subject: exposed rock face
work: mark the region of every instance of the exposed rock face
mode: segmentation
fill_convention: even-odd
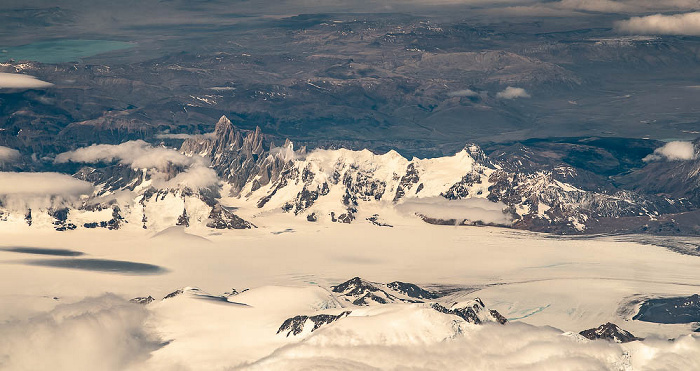
[[[350,311],[345,311],[337,315],[322,314],[311,316],[299,315],[285,320],[276,333],[278,334],[286,332],[286,337],[299,335],[308,326],[313,325],[310,331],[311,333],[324,325],[331,323],[347,316],[352,312]]]
[[[146,305],[154,301],[155,299],[151,296],[147,296],[149,297],[138,297],[128,300],[131,302],[137,304]]]
[[[482,183],[483,178],[483,169],[478,169],[468,173],[462,177],[461,181],[452,185],[442,196],[448,199],[453,200],[466,198],[470,195],[470,191],[474,186],[476,184]],[[480,193],[477,191],[476,195],[480,195],[484,192]]]
[[[481,324],[485,322],[497,322],[504,325],[508,320],[495,310],[488,310],[481,299],[477,298],[471,301],[463,303],[455,303],[449,309],[437,303],[433,303],[431,307],[437,311],[442,313],[455,315],[472,324]]]
[[[414,284],[395,281],[385,285],[374,283],[364,280],[359,277],[355,277],[336,286],[332,286],[331,290],[342,298],[355,305],[363,306],[377,304],[384,304],[400,302],[411,303],[421,303],[425,300],[429,300],[439,298],[439,294],[423,289]]]
[[[405,175],[401,179],[397,188],[393,201],[396,202],[406,195],[407,192],[412,188],[414,184],[418,183],[420,179],[418,172],[415,167],[414,163],[410,163],[407,167]]]
[[[219,205],[215,205],[212,210],[209,216],[209,220],[206,225],[210,228],[219,229],[250,229],[253,225],[238,216],[229,208]]]
[[[436,300],[441,296],[437,293],[426,290],[414,284],[396,281],[384,285],[367,281],[357,277],[355,277],[336,286],[331,286],[331,290],[337,298],[358,306],[383,305],[401,303],[416,304],[427,307],[423,300]],[[429,304],[431,308],[447,315],[455,315],[472,324],[481,324],[487,322],[506,323],[507,319],[501,315],[498,311],[487,308],[480,299],[477,298],[468,302],[454,303],[449,309],[438,303]],[[322,326],[336,321],[349,315],[352,311],[345,311],[339,314],[298,315],[285,320],[276,333],[288,336],[296,336],[309,329],[308,333],[312,332]]]
[[[375,214],[370,217],[369,217],[365,219],[374,225],[382,227],[394,227],[390,224],[386,223],[382,221],[381,220],[378,214]]]
[[[54,218],[53,224],[56,231],[61,231],[72,230],[76,229],[76,225],[72,223],[68,222],[68,217],[70,210],[64,207],[65,208],[53,209],[49,209],[48,214]]]
[[[187,227],[190,225],[189,222],[189,217],[187,214],[187,213],[186,209],[183,209],[183,213],[178,217],[178,219],[175,225]]]
[[[625,343],[638,340],[641,340],[630,333],[620,328],[616,325],[609,322],[596,328],[585,330],[580,332],[580,336],[581,335],[588,339],[593,340],[600,339],[611,340],[617,343]]]
[[[429,300],[438,298],[440,296],[436,293],[425,290],[414,284],[410,283],[406,283],[398,281],[393,281],[395,282],[388,283],[387,286],[389,288],[410,297],[418,299],[425,299]]]
[[[83,226],[85,228],[95,228],[99,227],[102,228],[106,228],[110,230],[114,230],[119,229],[122,224],[126,222],[120,213],[121,209],[116,205],[112,205],[112,218],[106,221],[84,223]],[[102,208],[102,205],[97,204],[91,206],[92,210],[98,210]]]
[[[187,139],[182,144],[181,151],[188,155],[202,155],[211,158],[212,166],[223,180],[232,185],[232,195],[238,195],[248,183],[254,183],[251,187],[256,189],[277,181],[283,170],[290,166],[290,161],[295,156],[292,146],[288,140],[282,148],[277,150],[271,140],[265,138],[258,126],[254,132],[246,132],[235,127],[227,117],[222,116],[215,126],[214,136]],[[274,150],[276,154],[271,156],[270,150]],[[298,154],[305,153],[303,148]]]
[[[180,295],[184,293],[186,291],[183,289],[179,289],[175,291],[170,293],[163,297],[163,300],[173,298]]]
[[[358,277],[355,277],[336,286],[331,287],[332,291],[339,294],[354,305],[363,306],[374,304],[385,304],[397,301],[399,301],[399,298],[386,292],[373,284]]]
[[[141,169],[133,169],[129,166],[121,164],[112,165],[98,168],[86,166],[81,168],[73,176],[77,178],[101,186],[95,196],[103,195],[109,192],[124,190],[128,190],[132,191],[142,184],[150,179],[150,175]]]

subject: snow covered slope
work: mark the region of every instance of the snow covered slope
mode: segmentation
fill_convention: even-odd
[[[161,232],[134,230],[78,229],[69,233],[40,230],[3,231],[0,243],[0,352],[8,370],[199,370],[256,369],[267,370],[310,369],[400,369],[408,365],[427,370],[474,368],[478,369],[695,370],[700,347],[693,323],[664,324],[633,319],[640,297],[688,297],[700,289],[698,257],[679,254],[662,248],[609,237],[590,238],[558,237],[500,228],[442,227],[410,218],[392,228],[381,228],[368,223],[349,225],[334,223],[319,225],[281,213],[270,219],[291,219],[290,228],[282,230],[266,226],[227,233],[205,228],[173,227]],[[644,340],[619,344],[605,339],[590,341],[576,334],[610,322]],[[73,349],[85,349],[92,357],[64,357]],[[610,333],[604,328],[598,332],[603,339]]]

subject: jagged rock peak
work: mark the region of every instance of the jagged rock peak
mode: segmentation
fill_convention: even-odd
[[[610,322],[595,328],[582,331],[579,334],[590,340],[602,339],[611,340],[618,343],[624,343],[638,340],[642,340],[629,332],[622,329],[616,325]]]
[[[150,296],[144,297],[138,297],[128,300],[132,303],[144,305],[150,304],[152,302],[156,299],[149,295]]]
[[[344,311],[338,315],[322,314],[312,316],[300,315],[285,320],[278,330],[276,334],[286,333],[286,337],[300,335],[308,326],[306,325],[314,324],[310,331],[311,333],[324,325],[329,324],[338,320],[351,314],[351,311]]]
[[[375,291],[379,289],[369,282],[364,280],[359,277],[354,277],[336,286],[331,287],[332,291],[338,293],[351,293],[356,292],[360,290],[368,290]]]
[[[229,146],[240,147],[241,143],[241,135],[239,131],[235,129],[232,123],[226,116],[222,116],[216,124],[214,133],[215,135],[215,143],[214,148],[219,151],[224,149]]]
[[[482,165],[486,166],[490,164],[490,159],[478,144],[472,143],[467,143],[462,151],[466,151],[474,160],[476,162]]]
[[[375,304],[386,304],[402,300],[393,295],[388,293],[380,288],[376,285],[364,280],[359,277],[355,277],[336,286],[332,286],[331,289],[334,293],[340,294],[342,298],[354,305],[365,306]]]
[[[387,284],[387,287],[393,290],[401,293],[405,295],[413,298],[422,299],[436,299],[441,295],[424,289],[414,284],[396,281]]]
[[[251,133],[246,136],[243,147],[245,149],[249,149],[251,153],[258,155],[262,154],[264,152],[263,145],[263,136],[260,127],[256,126],[255,130]]]
[[[215,126],[215,134],[219,135],[224,134],[227,132],[232,131],[233,127],[232,122],[224,115],[222,115],[220,119],[218,121]]]
[[[506,323],[508,320],[497,311],[488,309],[480,298],[476,298],[466,302],[454,303],[451,308],[447,308],[438,303],[434,303],[430,306],[435,310],[442,313],[455,315],[472,324],[481,324],[487,322],[496,322],[502,324]]]
[[[408,303],[422,303],[426,299],[434,299],[440,297],[439,294],[425,290],[414,284],[397,281],[392,282],[388,284],[373,283],[360,278],[361,277],[355,277],[349,280],[331,288],[333,292],[339,294],[340,298],[349,302],[354,305],[363,306],[378,304],[384,304],[401,302]]]

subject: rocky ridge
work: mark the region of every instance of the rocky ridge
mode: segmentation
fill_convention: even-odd
[[[359,277],[355,277],[335,286],[331,286],[331,291],[339,301],[349,307],[363,307],[380,305],[403,304],[428,305],[432,309],[443,314],[457,316],[467,323],[478,325],[488,322],[505,324],[508,320],[496,310],[488,309],[481,299],[477,298],[463,302],[456,302],[445,307],[448,304],[436,302],[443,296],[439,293],[426,290],[414,284],[397,281],[385,284],[370,282]],[[277,334],[283,333],[286,337],[299,335],[310,328],[309,333],[314,331],[321,327],[351,315],[352,310],[346,310],[338,314],[300,315],[286,319],[277,332]]]
[[[610,322],[609,322],[596,328],[585,330],[578,333],[582,336],[590,340],[602,339],[609,340],[619,343],[625,343],[642,339],[636,337],[629,332],[622,329],[616,325]]]

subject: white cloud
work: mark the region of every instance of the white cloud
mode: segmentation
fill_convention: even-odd
[[[13,162],[20,158],[20,152],[14,149],[2,146],[0,146],[0,164]]]
[[[435,329],[427,329],[424,334],[412,334],[408,324],[405,328],[387,319],[390,325],[379,323],[373,326],[360,324],[366,317],[356,319],[354,326],[346,325],[355,318],[349,317],[317,331],[304,341],[281,348],[256,363],[240,368],[247,370],[296,370],[319,369],[348,370],[397,370],[401,369],[424,370],[528,370],[549,371],[572,370],[687,370],[700,368],[700,348],[696,339],[689,335],[672,342],[665,340],[652,340],[622,344],[605,341],[589,341],[576,335],[566,335],[552,327],[542,327],[513,322],[505,325],[491,324],[467,326],[452,336],[442,339],[430,339],[430,335],[437,335]],[[417,327],[425,317],[414,316],[414,322]],[[386,332],[385,336],[377,337],[377,332]]]
[[[112,371],[124,370],[147,359],[152,351],[159,347],[160,341],[145,330],[144,325],[149,313],[143,306],[136,305],[110,294],[95,298],[88,298],[76,303],[60,305],[50,312],[36,316],[24,321],[8,322],[0,325],[0,368],[4,370],[26,371],[33,370],[77,371],[98,370]]]
[[[666,15],[658,14],[641,17],[634,17],[628,20],[617,22],[616,27],[619,31],[637,34],[655,34],[678,35],[700,35],[700,12],[693,12],[684,14]]]
[[[656,0],[560,0],[562,1],[547,3],[547,5],[563,9],[567,9],[590,12],[611,13],[638,13],[651,12],[655,11],[660,12],[676,11],[700,9],[700,3],[696,0],[666,0],[662,1]]]
[[[630,5],[623,1],[603,0],[563,0],[555,4],[557,7],[569,9],[589,11],[600,12],[617,12],[630,10]]]
[[[91,184],[64,174],[47,172],[0,172],[0,195],[7,195],[30,196],[34,195],[63,196],[77,196],[91,193],[93,188]]]
[[[9,210],[22,211],[29,209],[56,208],[71,204],[82,195],[91,194],[93,190],[92,184],[72,177],[65,174],[46,172],[35,173],[31,172],[0,172],[0,203]]]
[[[4,88],[19,89],[25,89],[44,88],[54,85],[51,83],[40,80],[33,76],[23,74],[5,73],[0,73],[0,89]]]
[[[97,144],[60,154],[55,158],[55,163],[77,162],[90,163],[103,162],[107,163],[118,160],[121,164],[129,165],[136,169],[141,168],[153,168],[165,171],[172,164],[182,166],[188,166],[198,163],[205,162],[203,158],[186,156],[174,150],[162,147],[154,147],[142,140],[123,142],[119,145]]]
[[[642,160],[646,162],[664,160],[670,161],[685,160],[691,160],[697,158],[697,154],[694,146],[692,142],[680,141],[675,141],[667,143],[661,147],[656,149],[653,153],[647,156]]]
[[[156,171],[153,175],[154,186],[161,187],[176,187],[205,188],[217,184],[218,178],[214,170],[208,168],[208,162],[205,158],[198,156],[186,156],[172,149],[161,147],[153,147],[148,143],[141,140],[136,140],[122,143],[118,145],[98,144],[59,154],[55,159],[55,163],[78,162],[90,163],[118,161],[122,164],[130,166],[135,169],[152,169]],[[176,174],[172,174],[172,164],[184,168]]]
[[[217,174],[213,169],[202,166],[193,166],[178,174],[174,177],[164,182],[162,185],[167,188],[188,187],[195,189],[207,188],[218,183],[219,179]]]
[[[531,96],[522,88],[508,86],[506,89],[496,94],[496,97],[502,99],[528,98]]]
[[[578,16],[586,14],[569,9],[563,9],[545,4],[535,4],[533,5],[521,5],[502,7],[484,9],[482,12],[491,15],[501,15],[523,17],[527,16],[552,17],[563,17]]]
[[[543,1],[527,4],[514,2],[512,6],[495,6],[483,8],[485,12],[491,14],[501,14],[513,16],[555,16],[559,17],[586,16],[595,13],[636,14],[655,12],[672,12],[700,10],[700,2],[696,0],[666,0],[662,1],[656,0],[562,0],[558,1]]]
[[[512,223],[510,216],[502,211],[508,206],[502,203],[495,203],[486,199],[478,198],[470,198],[458,200],[448,200],[442,197],[427,197],[416,199],[408,199],[395,207],[400,211],[412,214],[418,214],[429,218],[449,220],[450,219],[461,221],[466,219],[473,222],[480,221],[488,224],[509,225]]]
[[[480,95],[476,92],[472,90],[468,89],[462,89],[464,90],[453,91],[448,93],[448,96],[453,97],[476,97]]]

